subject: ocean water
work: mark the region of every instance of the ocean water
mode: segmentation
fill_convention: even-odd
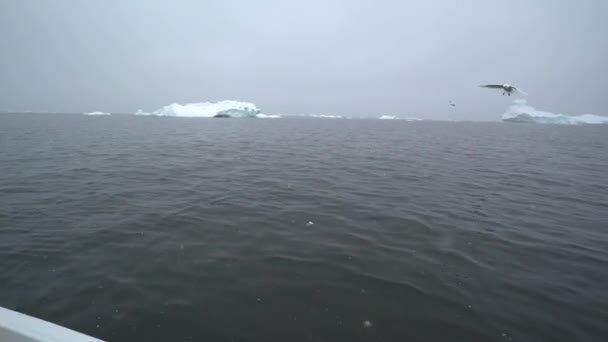
[[[493,123],[408,122],[391,120],[263,119],[202,119],[113,116],[8,114],[0,115],[0,305],[110,341],[606,341],[608,336],[608,126],[563,126]]]

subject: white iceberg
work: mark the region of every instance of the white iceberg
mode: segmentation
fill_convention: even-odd
[[[343,118],[342,116],[336,115],[331,115],[315,114],[311,114],[310,117],[319,118]]]
[[[394,120],[399,118],[396,116],[387,115],[383,115],[379,117],[379,119],[386,120]]]
[[[526,100],[522,99],[514,100],[512,105],[502,115],[502,121],[507,122],[536,123],[547,124],[564,124],[569,125],[592,124],[608,124],[608,117],[591,114],[587,114],[576,116],[572,116],[561,114],[556,114],[537,110],[531,106],[527,104]]]
[[[281,115],[269,115],[260,113],[255,116],[258,118],[281,118]]]
[[[85,112],[82,114],[87,115],[111,115],[111,113],[102,112],[98,111],[93,111],[95,112]]]
[[[251,118],[256,117],[261,114],[259,109],[252,103],[226,100],[215,103],[207,102],[187,104],[183,105],[175,103],[160,108],[153,112],[149,113],[139,110],[134,114],[139,115],[167,116],[176,117],[200,117],[204,118],[217,117],[228,117]]]

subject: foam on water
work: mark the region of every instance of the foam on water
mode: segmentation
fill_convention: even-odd
[[[530,123],[553,124],[579,125],[582,124],[608,124],[608,117],[591,114],[586,114],[578,116],[572,116],[561,114],[557,114],[538,110],[528,104],[526,100],[522,99],[513,100],[513,104],[502,115],[502,120],[506,122],[519,122]]]
[[[378,118],[380,119],[387,120],[391,120],[398,119],[398,117],[397,116],[383,115]]]

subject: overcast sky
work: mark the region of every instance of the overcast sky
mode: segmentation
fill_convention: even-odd
[[[393,0],[218,0],[144,1],[124,0],[0,0],[0,109],[79,112],[86,111],[134,112],[138,109],[151,110],[173,102],[188,103],[229,99],[253,102],[265,112],[272,114],[332,114],[356,116],[396,115],[438,119],[498,120],[511,101],[498,92],[480,88],[483,83],[510,83],[527,90],[529,103],[538,109],[575,115],[586,113],[608,115],[608,19],[608,0],[518,0],[498,1],[476,0],[433,0],[415,1]],[[454,109],[447,104],[450,99],[458,104]]]

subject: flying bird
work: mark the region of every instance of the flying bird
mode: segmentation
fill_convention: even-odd
[[[449,101],[449,105],[453,107],[457,106],[456,105],[453,101]]]
[[[527,93],[516,87],[508,84],[505,84],[501,85],[481,85],[480,87],[495,89],[502,89],[503,91],[503,95],[507,94],[509,97],[513,91],[516,91],[522,93],[523,95],[527,95]]]

